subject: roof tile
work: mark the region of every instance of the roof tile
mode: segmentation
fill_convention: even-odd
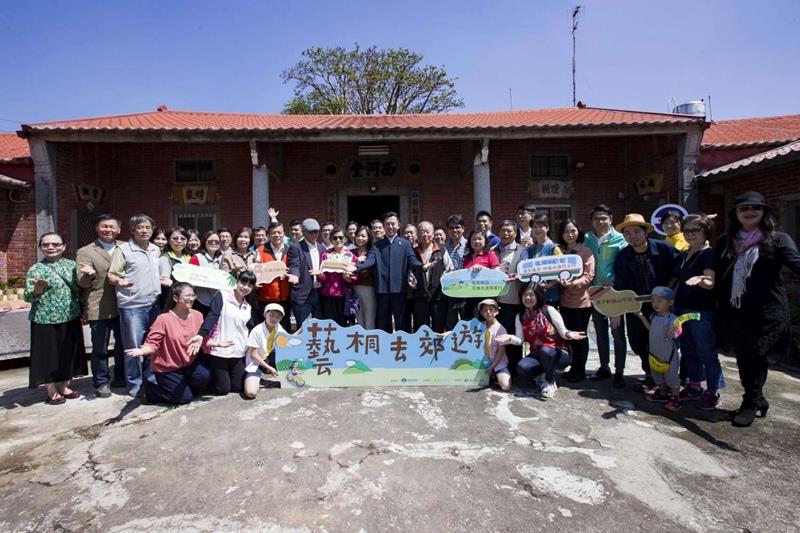
[[[704,148],[738,147],[760,145],[778,145],[800,139],[800,114],[790,115],[750,118],[713,122],[705,132],[702,144]]]
[[[195,130],[242,131],[254,130],[277,131],[389,130],[434,130],[591,127],[606,126],[642,126],[688,124],[703,120],[691,116],[593,108],[558,108],[497,112],[391,115],[284,115],[221,113],[167,110],[134,114],[37,123],[22,126],[27,131],[69,130],[74,131],[124,131]]]
[[[26,158],[30,157],[29,145],[27,140],[19,137],[16,133],[0,133],[0,161],[10,161],[15,159]]]

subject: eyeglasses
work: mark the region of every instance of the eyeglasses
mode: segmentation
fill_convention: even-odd
[[[747,205],[737,206],[737,212],[742,213],[750,211],[754,211],[758,212],[763,210],[763,206]]]
[[[48,242],[44,242],[40,245],[42,248],[57,247],[63,246],[63,243],[56,243]]]
[[[208,240],[207,239],[206,244],[220,244],[220,240]]]
[[[333,241],[342,241],[346,238],[343,236],[333,236],[329,238]]]
[[[682,233],[689,235],[693,235],[702,233],[704,231],[700,228],[684,228]]]

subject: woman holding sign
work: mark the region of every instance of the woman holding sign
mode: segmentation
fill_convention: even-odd
[[[733,420],[733,426],[750,426],[757,414],[765,416],[770,405],[762,392],[767,375],[769,354],[778,359],[787,356],[790,346],[790,327],[787,295],[780,270],[785,266],[800,275],[800,255],[795,243],[787,234],[776,231],[772,211],[760,193],[748,192],[736,197],[734,208],[730,211],[728,233],[720,237],[714,246],[718,263],[717,274],[719,303],[724,324],[732,339],[744,393],[743,401]]]
[[[559,230],[559,241],[566,253],[579,255],[583,263],[583,275],[568,281],[561,281],[562,289],[560,303],[560,311],[568,329],[578,331],[586,331],[591,317],[592,307],[587,290],[593,281],[595,269],[595,261],[591,250],[582,244],[584,240],[584,234],[575,219],[570,218],[561,223]],[[585,369],[589,351],[589,340],[585,338],[569,341],[572,351],[572,364],[566,377],[568,382],[575,383],[582,381],[586,378]]]
[[[352,288],[352,283],[358,277],[344,270],[338,271],[326,270],[326,261],[331,265],[351,264],[355,265],[357,261],[355,255],[345,248],[346,237],[341,227],[335,227],[330,234],[332,246],[325,252],[321,254],[321,267],[323,271],[318,278],[322,286],[320,290],[322,318],[333,320],[340,326],[346,326],[346,321],[344,305],[347,294]]]
[[[206,232],[202,239],[201,251],[192,256],[189,262],[192,265],[218,269],[222,257],[220,236],[216,231],[212,230]],[[217,290],[209,288],[199,287],[195,290],[196,298],[194,302],[194,308],[202,313],[205,318],[209,310],[212,298],[213,298]]]
[[[471,232],[467,238],[469,248],[467,253],[463,256],[463,269],[478,269],[483,268],[500,269],[500,263],[497,255],[489,247],[489,242],[484,234],[481,230],[477,229]],[[466,302],[462,318],[464,320],[470,320],[476,317],[477,304],[482,298],[465,298]]]

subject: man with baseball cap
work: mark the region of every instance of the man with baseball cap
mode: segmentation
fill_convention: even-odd
[[[641,214],[627,214],[622,222],[615,227],[622,234],[629,245],[618,252],[614,262],[614,289],[619,290],[631,290],[640,295],[650,294],[655,287],[668,285],[673,276],[676,249],[665,241],[648,238],[647,234],[653,230],[653,226],[647,222]],[[649,332],[636,315],[626,314],[628,338],[631,348],[640,358],[645,377],[644,388],[651,389],[654,383],[650,374],[649,361]],[[623,368],[617,368],[614,380],[614,387],[621,388],[626,385],[622,373]],[[646,317],[652,315],[653,310],[649,303],[643,303],[642,312]],[[622,317],[611,318],[612,328],[618,327]]]
[[[318,277],[320,273],[320,258],[325,249],[324,245],[318,240],[320,233],[320,225],[314,218],[308,218],[303,220],[301,225],[304,239],[290,246],[287,256],[289,282],[294,286],[291,292],[291,300],[292,308],[298,329],[309,316],[315,318],[320,318],[320,307],[319,290],[321,286]]]

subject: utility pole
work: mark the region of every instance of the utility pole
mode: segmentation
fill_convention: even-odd
[[[574,8],[572,15],[572,42],[573,46],[572,61],[572,104],[574,108],[576,104],[576,34],[578,27],[578,17],[581,6],[579,5]]]

